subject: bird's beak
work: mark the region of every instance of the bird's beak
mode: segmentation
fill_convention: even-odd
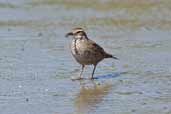
[[[66,34],[65,37],[72,36],[74,35],[72,34],[74,33],[70,32]]]

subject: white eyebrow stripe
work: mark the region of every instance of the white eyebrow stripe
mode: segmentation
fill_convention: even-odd
[[[72,32],[74,33],[74,34],[78,32],[85,32],[82,30],[77,30]]]

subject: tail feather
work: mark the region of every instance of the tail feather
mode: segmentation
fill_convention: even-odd
[[[119,60],[118,59],[118,58],[110,54],[107,54],[106,52],[105,58],[111,58]]]
[[[111,57],[114,59],[119,60],[117,57],[113,56]]]

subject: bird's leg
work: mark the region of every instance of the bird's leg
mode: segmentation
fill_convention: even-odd
[[[93,77],[97,64],[94,64],[94,69],[93,70],[91,79],[94,79],[94,77]]]
[[[82,79],[82,75],[85,65],[82,65],[82,68],[80,74],[80,79]]]
[[[73,82],[75,80],[79,80],[83,79],[82,76],[82,75],[85,65],[82,65],[82,70],[81,68],[80,76],[75,78],[76,77],[72,77]]]

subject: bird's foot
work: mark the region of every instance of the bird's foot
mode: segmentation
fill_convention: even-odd
[[[90,79],[92,80],[97,79],[99,78],[95,77],[91,77]]]
[[[72,77],[71,79],[72,81],[79,80],[83,80],[85,78],[79,77]]]

